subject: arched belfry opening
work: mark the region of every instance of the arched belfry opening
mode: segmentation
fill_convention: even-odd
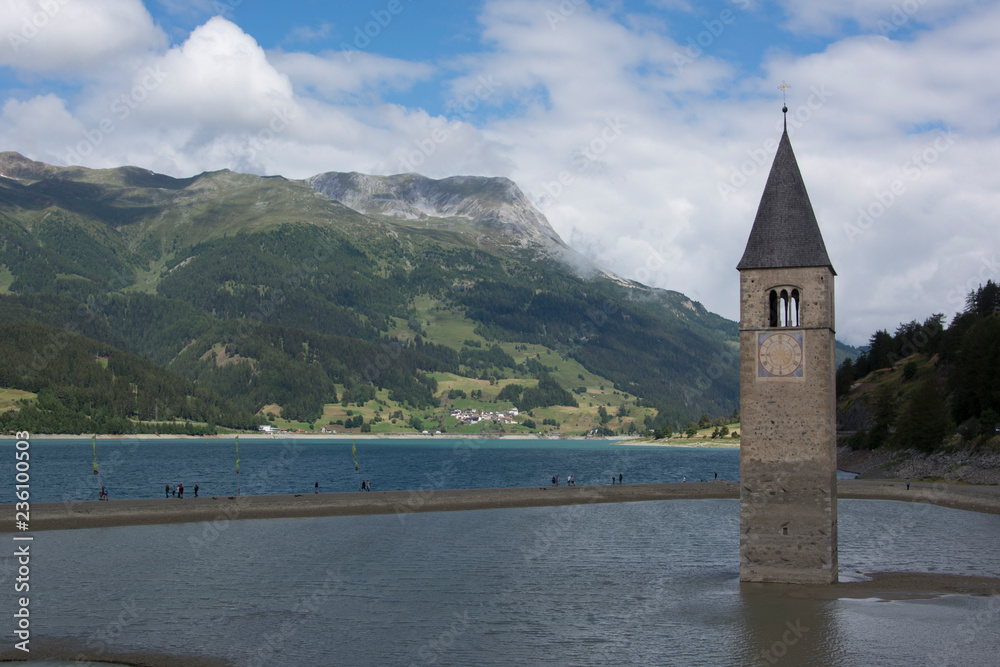
[[[768,298],[769,308],[769,327],[800,327],[800,294],[797,288],[782,287],[770,289]]]

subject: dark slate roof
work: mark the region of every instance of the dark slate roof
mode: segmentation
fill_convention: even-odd
[[[794,155],[786,129],[781,138],[764,190],[745,251],[736,269],[778,268],[828,266],[833,269],[799,169]]]

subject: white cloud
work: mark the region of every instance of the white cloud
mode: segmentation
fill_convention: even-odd
[[[328,52],[318,55],[300,52],[271,52],[268,57],[275,68],[289,77],[298,92],[334,101],[353,99],[360,93],[368,92],[375,94],[386,91],[395,91],[408,89],[415,83],[429,77],[434,69],[430,66],[358,51],[344,52]]]
[[[181,176],[221,167],[300,178],[331,169],[388,174],[415,170],[432,177],[465,174],[510,176],[534,199],[563,238],[599,263],[624,276],[685,293],[729,318],[738,317],[738,281],[735,265],[742,253],[781,129],[777,84],[788,80],[789,132],[836,271],[839,337],[859,343],[875,329],[958,309],[969,282],[1000,277],[996,212],[1000,207],[1000,138],[995,111],[999,107],[1000,7],[948,5],[946,18],[928,3],[920,9],[922,28],[901,41],[870,34],[832,39],[826,47],[802,56],[779,49],[748,65],[734,60],[723,37],[686,61],[688,38],[668,22],[636,21],[576,3],[553,21],[551,5],[522,0],[494,0],[485,4],[481,16],[483,51],[431,64],[400,60],[365,52],[339,53],[267,52],[235,23],[216,17],[193,31],[182,44],[156,52],[87,86],[69,102],[49,93],[5,101],[0,119],[0,143],[39,159],[61,163],[69,148],[90,147],[79,160],[91,167],[130,163]],[[816,32],[825,26],[867,21],[887,6],[808,4],[785,7],[797,29]],[[447,111],[442,116],[384,101],[390,94],[430,80],[443,86]],[[748,14],[725,30],[753,30]],[[943,145],[940,132],[951,129],[955,139]]]
[[[52,94],[38,96],[22,102],[14,99],[7,100],[4,104],[0,116],[3,126],[9,128],[5,138],[7,145],[15,145],[23,152],[37,155],[45,151],[44,142],[60,137],[66,142],[82,133],[83,128],[79,121],[66,109],[64,101]]]
[[[104,67],[116,67],[124,60],[141,56],[151,49],[162,48],[166,42],[165,35],[155,24],[140,0],[7,0],[7,6],[0,15],[0,35],[4,41],[0,53],[0,66],[8,66],[19,72],[42,72],[61,76],[83,72],[92,72]]]
[[[977,3],[973,0],[842,0],[838,2],[829,2],[822,0],[779,0],[787,16],[786,27],[793,32],[809,34],[835,34],[852,24],[863,32],[874,32],[885,35],[895,34],[899,30],[907,30],[937,22]]]
[[[156,112],[167,115],[184,114],[196,119],[200,125],[217,128],[252,126],[266,123],[273,109],[293,102],[292,86],[287,76],[280,73],[270,64],[262,48],[235,24],[221,17],[215,17],[194,31],[185,43],[168,51],[155,66],[165,77],[148,105]]]
[[[813,55],[776,54],[763,62],[764,79],[738,80],[734,70],[703,55],[688,67],[716,74],[706,94],[688,84],[688,72],[673,68],[669,56],[681,40],[652,33],[624,33],[621,25],[598,13],[581,11],[550,29],[530,6],[504,2],[501,10],[484,12],[484,32],[496,47],[466,79],[485,73],[513,77],[507,96],[527,90],[540,101],[520,116],[487,124],[490,129],[507,138],[516,164],[513,176],[538,202],[562,236],[601,263],[629,278],[649,270],[651,284],[683,291],[730,318],[739,316],[735,265],[742,252],[780,132],[776,84],[784,77],[794,84],[789,96],[792,139],[839,278],[840,336],[861,343],[873,329],[956,307],[948,303],[946,286],[966,282],[962,267],[983,265],[984,243],[997,245],[996,236],[980,229],[953,243],[957,227],[970,230],[990,219],[1000,200],[997,177],[981,153],[999,157],[995,124],[1000,79],[990,64],[1000,57],[994,35],[1000,23],[996,8],[977,11],[897,43],[879,36],[846,38]],[[906,178],[904,191],[869,230],[850,240],[844,228],[898,178]],[[598,141],[602,119],[618,115],[628,127],[614,142]],[[742,168],[748,174],[724,201],[717,188]],[[942,144],[938,128],[954,128],[969,138]],[[945,252],[964,261],[940,261]]]
[[[297,26],[290,31],[283,41],[287,43],[303,43],[329,39],[333,31],[333,27],[330,23],[324,22],[316,27],[310,25],[302,26]]]

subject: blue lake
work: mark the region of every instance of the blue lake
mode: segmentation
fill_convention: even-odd
[[[996,664],[1000,650],[1000,597],[950,596],[902,601],[809,599],[738,584],[738,504],[736,500],[692,500],[396,515],[259,520],[38,532],[32,545],[32,624],[36,646],[52,639],[86,642],[96,652],[142,652],[225,658],[240,666],[383,665],[831,665]],[[455,448],[455,442],[392,444],[358,441],[358,461],[375,488],[526,486],[546,483],[553,473],[602,484],[613,469],[630,482],[737,476],[738,452],[731,450],[673,450],[585,443],[489,443]],[[868,571],[911,571],[1000,576],[1000,517],[913,503],[843,500],[839,504],[841,578]],[[227,494],[235,483],[231,448],[220,443],[99,443],[102,473],[123,496],[154,497],[163,477]],[[317,479],[325,490],[354,490],[355,478],[349,443],[309,443],[281,459],[286,443],[240,443],[241,477],[261,492],[309,491]],[[54,443],[32,442],[32,483],[56,500],[78,483],[90,494],[90,442]],[[14,557],[0,555],[0,616],[12,618]],[[4,452],[4,475],[13,457]]]
[[[492,488],[549,485],[554,474],[564,485],[567,475],[574,475],[577,484],[611,484],[611,475],[622,475],[625,483],[678,482],[683,480],[738,479],[740,458],[737,449],[681,448],[618,445],[604,441],[494,440],[479,439],[359,440],[356,444],[359,471],[355,471],[350,440],[239,439],[240,476],[236,476],[236,447],[233,440],[97,440],[99,477],[92,475],[93,450],[89,440],[31,440],[32,498],[35,502],[94,500],[101,486],[107,486],[111,499],[164,497],[166,484],[183,484],[189,497],[198,483],[200,495],[236,495],[238,483],[242,493],[265,494],[312,492],[317,481],[322,492],[357,491],[359,479],[368,479],[374,491],[431,488]],[[6,440],[0,455],[0,472],[13,474],[13,440]]]

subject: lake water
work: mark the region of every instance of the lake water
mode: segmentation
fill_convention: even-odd
[[[32,473],[32,499],[36,502],[95,500],[102,484],[108,488],[111,499],[164,497],[166,484],[183,484],[189,497],[198,483],[200,495],[236,495],[238,482],[242,493],[263,494],[312,492],[317,481],[324,492],[358,491],[358,478],[370,480],[373,491],[430,488],[492,488],[549,485],[553,475],[558,475],[562,484],[571,473],[579,484],[610,484],[611,474],[622,474],[626,483],[691,481],[705,479],[738,479],[739,454],[737,449],[677,448],[617,445],[604,441],[496,440],[477,439],[359,440],[356,445],[359,470],[355,472],[350,440],[241,439],[239,444],[240,476],[236,477],[236,448],[233,440],[150,440],[98,441],[99,479],[92,474],[93,450],[88,440],[33,440],[31,447]],[[5,479],[14,472],[13,440],[5,440],[0,449],[0,469]]]
[[[640,665],[991,665],[1000,653],[1000,597],[955,596],[905,601],[800,599],[738,584],[738,501],[694,500],[394,515],[261,520],[39,532],[32,544],[32,618],[35,643],[54,638],[88,641],[93,649],[225,657],[240,665]],[[941,572],[1000,576],[1000,517],[906,502],[843,500],[839,502],[841,577],[872,570]],[[486,464],[503,466],[514,474],[547,478],[558,469],[584,478],[586,467],[559,467],[563,456],[582,466],[590,450],[561,445],[549,450],[480,447],[469,461],[444,466],[461,452],[445,447],[428,458],[430,470],[413,461],[390,479],[414,480],[436,472],[498,485]],[[632,481],[671,481],[658,476],[706,477],[705,469],[735,477],[735,451],[647,450],[594,455],[595,479],[616,463]],[[0,616],[11,619],[13,558],[5,554],[0,561]],[[305,474],[290,466],[258,480],[281,492]],[[358,454],[375,486],[375,448],[359,442]],[[118,464],[124,472],[134,457],[160,457],[144,444]],[[39,478],[57,470],[39,454],[32,471]],[[321,454],[302,453],[318,477]],[[400,457],[414,449],[391,444]],[[341,482],[350,485],[353,463]],[[504,451],[518,462],[504,464]],[[162,465],[182,465],[170,456]]]

